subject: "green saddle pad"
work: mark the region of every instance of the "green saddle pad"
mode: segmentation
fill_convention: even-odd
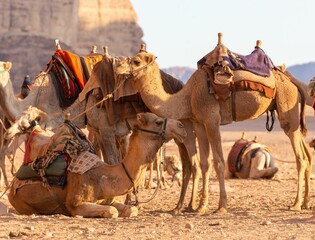
[[[46,177],[47,176],[60,176],[65,175],[65,172],[67,164],[65,160],[66,158],[64,154],[60,154],[55,160],[55,161],[48,166],[45,170]],[[16,174],[16,177],[21,180],[36,178],[40,177],[38,173],[34,170],[32,169],[30,165],[22,165],[19,169]]]

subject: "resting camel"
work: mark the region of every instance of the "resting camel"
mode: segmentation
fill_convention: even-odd
[[[230,151],[228,156],[226,170],[226,177],[230,178],[235,176],[235,177],[244,179],[247,178],[255,179],[264,178],[270,179],[277,173],[278,169],[275,165],[274,159],[270,153],[268,147],[260,143],[255,139],[251,141],[247,140],[244,131],[242,137],[235,142]]]
[[[110,165],[105,163],[93,154],[89,153],[88,156],[92,155],[97,164],[83,172],[76,172],[77,165],[70,167],[76,158],[72,158],[68,168],[67,183],[64,189],[51,185],[47,189],[41,180],[37,181],[26,181],[15,179],[9,193],[9,200],[13,207],[21,214],[62,214],[74,216],[79,215],[85,217],[114,217],[121,216],[128,217],[137,215],[137,209],[117,202],[113,202],[109,205],[102,199],[106,199],[126,194],[136,188],[141,181],[146,168],[164,142],[174,138],[181,142],[186,136],[186,132],[182,123],[176,120],[161,118],[152,113],[139,113],[137,116],[137,123],[130,137],[130,142],[127,153],[122,162],[116,165]],[[31,136],[34,142],[49,140],[50,144],[46,147],[47,151],[37,150],[36,161],[42,154],[46,154],[57,145],[56,139],[62,139],[63,136],[72,136],[72,138],[68,138],[67,143],[63,149],[68,149],[67,144],[76,138],[67,121],[52,135],[48,136],[47,131],[41,129],[36,123],[47,116],[45,113],[34,107],[29,107],[7,132],[6,137],[10,139],[18,134],[25,134],[30,135],[34,130],[39,131]],[[87,152],[79,150],[85,145],[82,144],[76,148],[78,152],[77,156],[77,161]],[[33,149],[31,144],[30,157],[34,156]]]
[[[224,101],[218,97],[213,88],[218,86],[211,84],[217,79],[214,74],[222,74],[222,81],[226,81],[228,86],[233,80],[233,75],[241,73],[239,71],[255,80],[260,77],[255,74],[241,70],[237,71],[232,71],[228,66],[228,61],[225,60],[228,50],[222,43],[222,36],[220,33],[218,44],[215,49],[205,56],[201,65],[193,74],[185,85],[183,89],[177,93],[172,95],[166,93],[161,86],[161,78],[158,65],[155,60],[155,56],[146,52],[139,53],[135,56],[120,62],[116,69],[117,74],[131,74],[135,86],[139,91],[144,102],[149,107],[151,111],[160,116],[178,119],[191,119],[203,125],[206,130],[208,141],[198,143],[211,146],[212,152],[220,187],[220,197],[218,210],[225,212],[227,205],[227,199],[224,178],[224,171],[225,165],[223,155],[220,129],[220,125],[228,124],[234,121],[241,121],[249,119],[254,119],[271,109],[275,109],[277,113],[281,128],[290,139],[297,163],[298,179],[298,187],[296,197],[291,209],[296,210],[303,208],[309,208],[310,194],[310,182],[311,164],[312,158],[303,138],[303,134],[305,130],[304,107],[305,105],[303,92],[299,92],[298,87],[291,82],[280,70],[274,67],[269,71],[270,75],[269,79],[273,81],[276,89],[270,97],[259,91],[255,90],[245,90],[238,89],[237,91],[227,92],[227,97]],[[299,98],[301,98],[301,117],[299,113]],[[305,184],[304,199],[303,196],[303,180]],[[209,85],[208,78],[210,82],[210,93],[209,90]],[[260,50],[259,44],[256,49]]]

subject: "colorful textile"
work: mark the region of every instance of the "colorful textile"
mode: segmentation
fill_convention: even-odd
[[[101,165],[105,163],[97,157],[98,156],[88,151],[84,151],[86,152],[82,152],[77,158],[73,159],[72,160],[69,165],[68,170],[70,172],[81,174],[83,174],[89,170],[93,168]]]

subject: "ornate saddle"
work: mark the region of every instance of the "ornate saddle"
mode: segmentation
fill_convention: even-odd
[[[244,56],[239,54],[234,53],[222,44],[222,34],[219,34],[218,44],[215,49],[201,59],[197,62],[198,68],[204,69],[207,73],[209,80],[209,88],[215,95],[217,99],[224,100],[230,97],[231,93],[234,91],[245,91],[252,90],[260,92],[270,99],[274,97],[275,84],[273,74],[274,69],[276,69],[271,60],[261,48],[261,42],[258,40],[254,51],[249,55]]]
[[[89,54],[81,57],[75,54],[65,50],[62,50],[58,44],[56,47],[57,48],[50,61],[46,70],[48,72],[52,72],[54,80],[53,82],[57,90],[60,106],[63,108],[70,106],[77,98],[79,94],[82,90],[90,77],[93,68],[95,64],[102,60],[103,55],[96,53],[93,51]]]

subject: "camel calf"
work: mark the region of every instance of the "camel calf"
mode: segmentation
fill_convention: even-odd
[[[68,120],[52,135],[48,137],[37,123],[46,117],[45,113],[35,107],[29,107],[7,132],[6,137],[10,139],[19,134],[26,134],[32,137],[28,144],[34,141],[42,142],[46,139],[47,144],[42,147],[37,147],[37,155],[35,155],[31,144],[29,155],[31,160],[35,158],[32,164],[33,168],[43,164],[57,153],[52,150],[57,149],[71,158],[68,168],[67,183],[64,188],[57,187],[53,185],[47,186],[47,182],[30,180],[19,180],[15,178],[10,189],[9,200],[13,207],[21,214],[61,214],[74,216],[79,215],[85,217],[130,217],[138,214],[138,209],[134,206],[129,206],[116,201],[107,202],[106,199],[112,199],[117,196],[122,196],[136,189],[142,180],[147,166],[152,160],[163,143],[174,138],[182,143],[187,134],[183,125],[180,121],[161,118],[152,113],[138,113],[137,122],[130,137],[130,142],[125,158],[119,163],[115,165],[106,164],[91,152],[91,146],[84,134]],[[45,160],[39,165],[33,163],[38,163],[41,159]],[[40,173],[45,169],[38,168]],[[45,180],[45,175],[39,175]],[[89,168],[85,167],[89,164]]]

